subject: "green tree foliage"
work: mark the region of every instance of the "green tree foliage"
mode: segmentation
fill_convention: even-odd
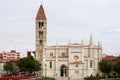
[[[41,67],[41,64],[37,61],[35,59],[34,64],[34,70],[36,71],[40,71],[41,69],[40,65]]]
[[[30,73],[41,70],[40,66],[41,68],[41,66],[39,62],[35,60],[32,56],[28,57],[22,58],[17,62],[17,65],[20,69],[21,72],[29,72]]]
[[[112,65],[110,61],[107,61],[103,60],[99,62],[99,67],[100,71],[108,75],[112,70]]]
[[[120,57],[115,61],[114,66],[114,71],[119,74],[120,74]]]
[[[10,62],[6,62],[4,65],[4,70],[8,72],[6,73],[10,72],[11,73],[14,69],[14,67],[12,63]]]

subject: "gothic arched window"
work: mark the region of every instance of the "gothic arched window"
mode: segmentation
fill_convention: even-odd
[[[63,51],[62,56],[65,56],[65,53]]]
[[[50,56],[53,56],[53,53],[50,53]]]
[[[50,60],[50,68],[52,68],[52,62]]]
[[[92,61],[90,61],[90,68],[92,68]]]

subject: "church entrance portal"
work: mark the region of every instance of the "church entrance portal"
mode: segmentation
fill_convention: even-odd
[[[64,65],[62,65],[60,69],[61,75],[61,77],[67,77],[67,72],[68,74],[67,70],[68,71],[66,66]]]

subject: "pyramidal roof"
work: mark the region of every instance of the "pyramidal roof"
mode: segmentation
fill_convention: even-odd
[[[43,6],[41,5],[39,9],[37,14],[36,19],[42,20],[46,20],[46,18]]]

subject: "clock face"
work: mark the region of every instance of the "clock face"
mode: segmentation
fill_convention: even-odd
[[[79,56],[75,55],[77,56],[74,56],[74,59],[77,60],[79,59]]]

